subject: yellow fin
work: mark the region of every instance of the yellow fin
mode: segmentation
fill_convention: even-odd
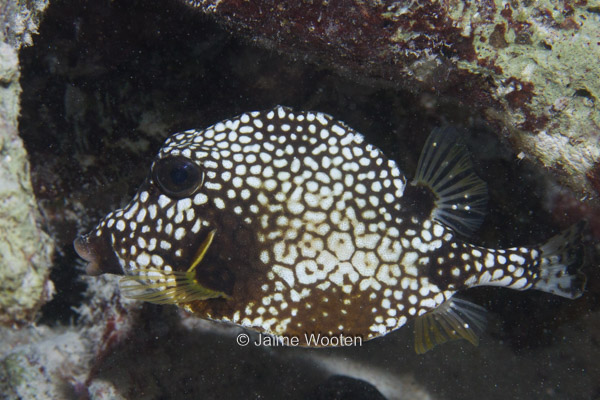
[[[479,334],[483,329],[485,325],[485,309],[477,305],[461,299],[451,299],[444,303],[434,310],[427,313],[415,320],[415,351],[419,354],[423,354],[438,345],[450,341],[460,339],[465,339],[475,346],[479,343]]]
[[[195,255],[192,263],[190,267],[186,272],[178,271],[166,271],[156,268],[141,268],[135,270],[136,275],[127,276],[121,279],[119,283],[120,289],[124,296],[133,299],[151,302],[157,304],[175,304],[221,297],[229,297],[225,293],[206,288],[199,283],[195,277],[195,270],[204,257],[215,235],[216,230],[212,230],[201,244]]]
[[[208,234],[206,239],[202,242],[195,255],[192,264],[188,270],[188,274],[189,273],[193,272],[205,256],[206,252],[212,243],[217,230],[211,230]]]

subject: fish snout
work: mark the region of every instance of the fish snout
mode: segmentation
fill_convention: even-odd
[[[99,236],[93,233],[85,235],[80,236],[74,240],[73,244],[76,252],[83,259],[88,262],[86,269],[87,275],[95,276],[107,273],[123,275],[123,269],[115,253],[113,248],[106,235]]]

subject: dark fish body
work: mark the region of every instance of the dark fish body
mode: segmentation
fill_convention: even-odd
[[[443,341],[462,337],[476,343],[474,331],[481,322],[480,307],[452,298],[457,291],[479,285],[501,286],[521,290],[533,288],[572,298],[580,296],[583,286],[577,273],[579,225],[541,246],[494,250],[475,246],[460,238],[476,230],[484,215],[486,192],[484,183],[473,174],[469,160],[451,130],[438,130],[428,139],[415,179],[409,183],[396,164],[347,125],[319,112],[298,112],[282,107],[267,111],[247,113],[200,131],[190,130],[172,135],[165,143],[152,165],[151,174],[126,208],[109,213],[92,232],[75,240],[77,252],[90,263],[88,273],[123,273],[122,290],[128,296],[158,303],[175,303],[198,316],[233,323],[273,335],[299,338],[303,345],[307,334],[362,336],[365,340],[384,335],[417,317],[417,350],[422,352]]]

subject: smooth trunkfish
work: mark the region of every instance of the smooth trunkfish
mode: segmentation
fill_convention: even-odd
[[[175,304],[200,317],[228,322],[279,337],[297,337],[305,347],[307,334],[357,336],[367,340],[387,334],[415,318],[415,349],[420,354],[448,340],[463,338],[476,345],[485,320],[483,307],[453,297],[458,291],[477,286],[500,286],[518,290],[535,289],[573,299],[582,295],[586,277],[578,271],[582,259],[581,234],[584,222],[573,226],[540,246],[493,249],[473,245],[464,239],[476,231],[484,218],[487,201],[486,184],[475,174],[465,146],[453,128],[435,128],[424,146],[414,179],[409,183],[395,163],[344,123],[320,112],[296,112],[283,106],[266,111],[246,113],[202,130],[186,130],[167,139],[153,163],[148,177],[127,207],[109,213],[91,232],[74,240],[76,252],[89,263],[86,272],[91,275],[106,273],[125,275],[119,283],[123,296],[160,304]]]

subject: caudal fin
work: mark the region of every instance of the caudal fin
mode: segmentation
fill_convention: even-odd
[[[581,241],[582,232],[585,227],[586,223],[581,221],[551,239],[541,247],[542,255],[542,260],[540,266],[540,278],[534,285],[535,289],[572,299],[580,297],[583,293],[585,287],[586,279],[585,275],[579,271],[583,260],[583,249]]]

